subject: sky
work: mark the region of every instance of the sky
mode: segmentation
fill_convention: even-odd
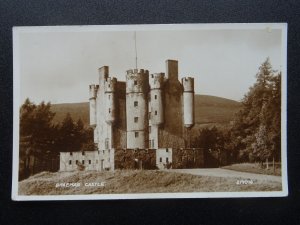
[[[90,27],[52,27],[22,28],[16,35],[14,46],[14,63],[17,63],[18,73],[20,77],[20,105],[28,98],[37,104],[44,100],[53,104],[60,103],[87,102],[89,97],[89,85],[98,83],[98,69],[104,65],[109,66],[110,75],[121,81],[125,81],[126,70],[135,68],[135,41],[134,34],[136,30],[137,63],[138,69],[148,69],[150,73],[166,72],[165,63],[167,59],[178,60],[179,68],[179,77],[190,76],[195,77],[195,93],[222,97],[240,101],[254,83],[256,74],[260,65],[269,57],[274,70],[280,70],[283,64],[282,49],[282,29],[261,26],[257,28],[252,26],[248,29],[232,27],[188,26],[172,27],[140,26],[131,26],[121,27],[109,26],[109,29],[97,26]]]

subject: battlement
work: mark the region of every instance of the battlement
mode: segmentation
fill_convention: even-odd
[[[183,87],[184,88],[184,92],[194,92],[194,78],[192,77],[185,77],[181,79]]]
[[[117,79],[114,77],[110,78],[112,77],[107,77],[104,84],[105,92],[115,92],[116,90],[117,83]]]
[[[97,93],[99,86],[100,85],[91,84],[93,85],[89,85],[89,95],[90,99],[95,99],[97,97]]]
[[[145,74],[143,73],[148,74],[149,74],[149,71],[148,70],[140,69],[130,69],[126,71],[127,75],[132,74]]]
[[[149,80],[150,88],[153,89],[158,89],[162,88],[165,76],[165,74],[163,73],[154,73],[149,76]]]
[[[126,93],[144,93],[148,91],[149,81],[149,72],[148,70],[140,69],[129,69],[131,70],[127,70],[126,79]]]

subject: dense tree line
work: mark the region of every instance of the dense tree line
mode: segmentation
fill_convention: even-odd
[[[230,126],[221,129],[216,127],[210,128],[205,128],[201,130],[198,136],[193,143],[194,146],[215,150],[224,151],[230,155],[232,161],[237,162],[262,162],[272,159],[273,161],[280,161],[281,143],[281,73],[273,70],[269,58],[259,67],[258,73],[256,75],[256,81],[246,94],[242,100],[242,108],[235,116],[233,121]]]
[[[55,115],[51,110],[51,104],[43,102],[37,105],[33,103],[28,99],[26,99],[20,110],[20,177],[27,177],[31,174],[45,170],[56,170],[58,166],[59,152],[70,151],[70,152],[77,151],[83,151],[94,150],[95,146],[93,140],[93,129],[85,127],[81,119],[76,122],[74,122],[69,112],[60,124],[54,124],[53,119]],[[48,163],[54,161],[52,164]]]

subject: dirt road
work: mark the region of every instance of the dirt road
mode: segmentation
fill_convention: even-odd
[[[223,177],[228,178],[247,179],[265,181],[280,182],[281,184],[282,178],[281,176],[274,176],[270,175],[258,174],[243,172],[236,171],[218,168],[210,168],[208,169],[179,169],[165,170],[168,171],[173,172],[184,173],[202,176],[203,176]]]

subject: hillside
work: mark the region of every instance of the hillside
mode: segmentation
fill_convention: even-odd
[[[61,123],[65,117],[67,113],[70,113],[74,121],[77,121],[80,117],[84,124],[88,125],[89,123],[89,104],[88,102],[84,102],[82,103],[69,103],[57,104],[53,104],[51,107],[52,111],[56,113],[55,117],[54,118],[54,123]]]
[[[197,124],[214,124],[227,123],[231,121],[234,115],[240,108],[241,104],[236,101],[224,98],[214,96],[204,95],[195,95],[195,120]],[[60,123],[64,118],[69,111],[72,117],[76,122],[80,117],[84,123],[88,125],[89,121],[89,105],[88,101],[83,103],[76,103],[54,104],[52,105],[52,109],[56,114],[54,120],[55,123]]]

